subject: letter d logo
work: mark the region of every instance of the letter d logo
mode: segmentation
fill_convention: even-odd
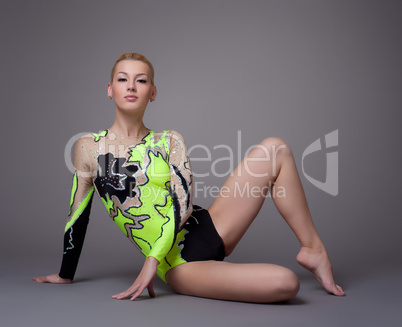
[[[303,153],[302,158],[302,170],[304,175],[313,185],[327,193],[334,196],[338,195],[338,151],[326,153],[326,179],[324,183],[317,180],[306,174],[304,167],[304,158],[310,154],[317,151],[321,151],[321,140],[317,139],[307,147]],[[338,129],[325,135],[325,144],[326,148],[338,146]]]

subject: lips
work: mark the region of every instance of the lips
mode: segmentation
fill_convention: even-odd
[[[139,98],[133,95],[128,95],[124,97],[127,101],[134,101]]]

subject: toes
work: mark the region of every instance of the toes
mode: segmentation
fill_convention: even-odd
[[[338,294],[334,294],[337,295],[341,296],[345,295],[345,293],[342,288],[343,287],[341,287],[338,285],[336,285],[337,291],[338,289]]]
[[[342,288],[338,285],[334,284],[332,287],[326,288],[328,292],[334,295],[339,296],[344,296],[345,294],[345,293]]]
[[[327,292],[334,295],[339,296],[344,296],[345,294],[342,288],[333,281],[327,281],[326,283],[322,283],[322,285]]]

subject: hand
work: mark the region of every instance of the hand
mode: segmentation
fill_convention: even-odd
[[[67,284],[72,283],[72,280],[68,279],[65,279],[61,278],[58,274],[54,274],[52,275],[37,277],[32,278],[32,280],[37,282],[40,283],[44,283],[61,284]]]
[[[149,289],[148,290],[149,297],[155,297],[155,293],[153,287],[155,276],[157,271],[157,267],[159,263],[156,259],[152,257],[148,257],[145,261],[140,273],[130,288],[125,291],[112,296],[112,298],[117,299],[124,299],[132,296],[130,300],[132,301],[141,295],[145,288]]]

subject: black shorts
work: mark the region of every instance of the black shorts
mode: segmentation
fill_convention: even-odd
[[[185,235],[185,240],[178,244],[183,246],[181,253],[182,258],[188,262],[195,261],[200,261],[213,260],[222,261],[225,256],[225,247],[222,239],[215,228],[215,227],[208,211],[194,204],[192,213],[182,228],[189,232]]]
[[[158,274],[167,284],[166,275],[169,270],[177,266],[188,262],[214,260],[217,261],[222,261],[225,256],[225,249],[223,241],[216,230],[208,211],[194,204],[192,213],[183,226],[177,235],[174,245],[165,258],[158,266]]]

